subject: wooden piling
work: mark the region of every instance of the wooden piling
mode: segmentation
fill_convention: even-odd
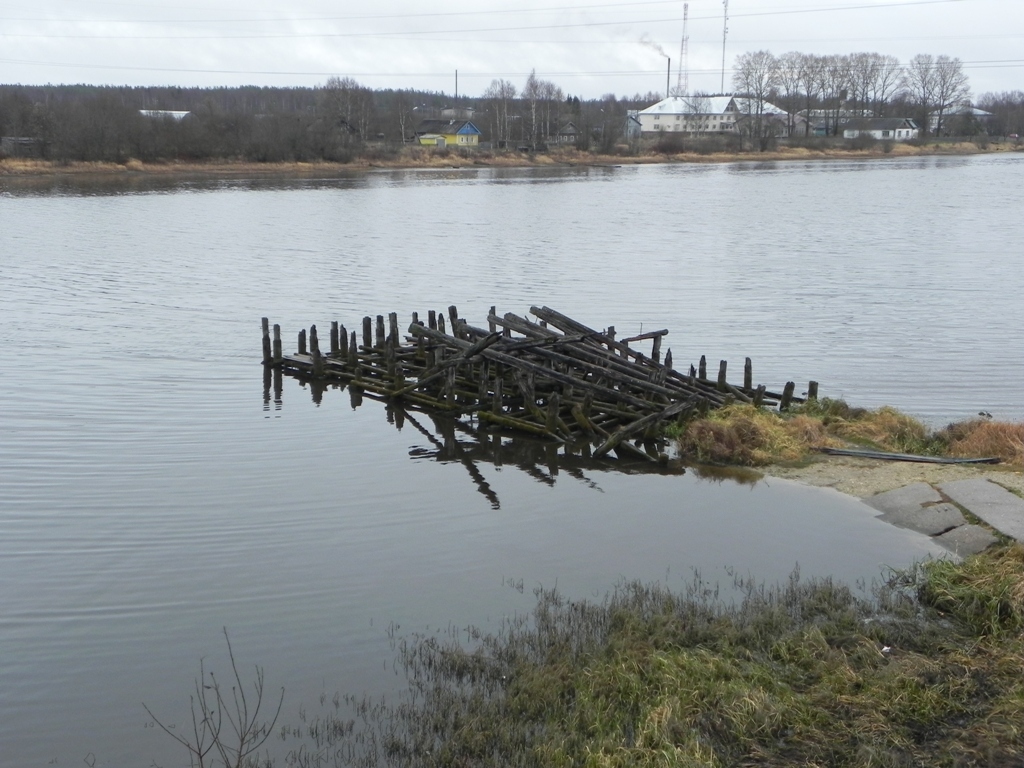
[[[795,388],[795,383],[791,381],[786,383],[779,405],[779,410],[784,411],[788,409],[793,399]]]
[[[371,316],[364,316],[362,323],[362,337],[363,347],[368,349],[372,347],[372,334],[373,330],[372,325],[373,322]]]
[[[269,333],[269,320],[267,317],[263,317],[261,322],[262,326],[262,341],[263,363],[267,366],[271,365],[273,360],[270,336]]]
[[[699,362],[698,371],[698,378],[702,380],[707,380],[707,370],[706,359],[705,355],[702,355]]]
[[[727,360],[721,360],[718,376],[717,386],[718,390],[723,392],[727,391]]]
[[[744,367],[744,378],[743,389],[749,390],[753,388],[752,362],[750,357],[746,357]]]
[[[279,324],[275,324],[273,327],[273,340],[272,355],[274,365],[281,365],[283,355],[281,333],[281,329]]]
[[[807,401],[818,400],[818,382],[813,380],[808,382]]]
[[[298,355],[307,355],[306,331],[307,330],[303,329],[299,331],[298,338]]]
[[[376,315],[374,349],[383,350],[386,338],[385,333],[384,319],[383,315]]]

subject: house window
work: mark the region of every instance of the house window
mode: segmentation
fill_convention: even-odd
[[[654,121],[656,121],[656,122],[660,120],[660,115],[654,115]]]
[[[885,138],[889,138],[890,136],[890,131],[888,130],[883,130],[882,133],[882,137]]]

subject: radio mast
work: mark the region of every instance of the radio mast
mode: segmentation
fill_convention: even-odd
[[[726,41],[728,29],[728,10],[729,0],[723,0],[724,11],[723,22],[723,37],[722,66],[721,94],[725,95],[724,83],[726,70],[725,66],[726,48]]]
[[[688,5],[688,2],[684,4],[683,27],[680,51],[680,62],[677,80],[676,96],[688,96]]]

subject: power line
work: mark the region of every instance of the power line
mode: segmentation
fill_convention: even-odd
[[[85,69],[164,72],[202,74],[264,75],[289,76],[336,76],[340,71],[255,70],[227,69],[187,68],[124,65],[80,64],[35,61],[0,58],[0,63]],[[663,70],[659,69],[626,70],[550,71],[543,72],[545,77],[649,77],[661,74]],[[360,77],[404,77],[409,78],[448,77],[451,73],[447,70],[436,72],[344,72],[347,76]],[[960,62],[964,69],[1024,68],[1024,59],[1001,59]],[[460,78],[527,77],[531,72],[474,72],[460,69]],[[691,68],[691,73],[710,75],[720,73],[718,68]]]
[[[681,16],[668,18],[603,21],[595,21],[555,24],[490,27],[462,29],[381,31],[373,32],[302,32],[224,35],[219,34],[199,35],[130,35],[108,34],[57,34],[0,32],[0,37],[22,39],[169,40],[218,40],[336,38],[390,38],[409,35],[418,37],[442,34],[475,34],[491,32],[526,31],[620,26],[626,23],[636,26],[681,22]],[[729,18],[776,16],[809,13],[817,13],[957,3],[965,0],[908,0],[903,2],[894,2],[865,5],[838,6],[833,8],[812,8],[730,14]],[[310,19],[315,21],[344,20],[344,16],[338,18]],[[717,16],[697,17],[697,19],[717,19]],[[165,22],[174,25],[174,20]]]
[[[384,20],[393,19],[463,17],[542,13],[580,10],[595,10],[621,8],[634,8],[638,6],[678,6],[677,0],[641,0],[641,2],[553,6],[542,8],[491,9],[487,10],[336,16],[282,17],[244,17],[225,19],[104,19],[100,18],[62,19],[27,17],[0,17],[4,21],[52,22],[69,24],[74,23],[172,24],[265,23]],[[965,0],[902,0],[893,2],[840,6],[829,8],[815,7],[741,13],[731,15],[737,18],[813,13],[955,3]],[[718,19],[717,15],[691,17],[695,20]]]

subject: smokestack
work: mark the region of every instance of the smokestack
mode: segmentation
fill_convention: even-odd
[[[671,63],[671,58],[666,56],[667,60],[666,85],[666,98],[669,98],[670,94]]]

